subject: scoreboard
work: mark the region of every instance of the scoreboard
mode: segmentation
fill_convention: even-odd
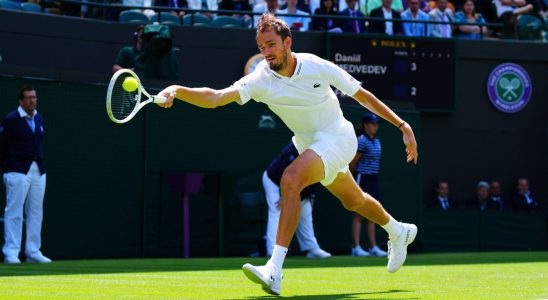
[[[328,59],[347,71],[357,79],[362,82],[362,86],[372,92],[380,99],[413,103],[418,109],[438,109],[442,110],[454,108],[455,96],[455,44],[454,40],[438,39],[412,39],[405,37],[374,37],[340,34],[330,34],[328,39]]]

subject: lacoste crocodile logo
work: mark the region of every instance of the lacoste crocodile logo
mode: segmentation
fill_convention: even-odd
[[[321,86],[321,84],[317,83],[312,86],[315,88],[317,88]]]

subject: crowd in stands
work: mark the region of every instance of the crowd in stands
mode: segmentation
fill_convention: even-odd
[[[540,211],[544,208],[538,196],[531,192],[528,179],[524,178],[519,178],[515,183],[514,189],[512,193],[505,197],[501,183],[497,179],[490,182],[484,181],[479,181],[476,186],[476,193],[468,199],[464,199],[458,201],[450,197],[450,189],[449,182],[442,180],[437,182],[435,190],[436,196],[425,203],[426,207],[438,209],[446,211],[456,209],[471,209],[484,211],[485,210],[508,211]]]
[[[538,17],[544,22],[547,9],[547,0],[451,0],[395,0],[100,0],[96,1],[84,0],[84,2],[103,2],[120,4],[124,6],[173,8],[171,13],[180,16],[184,15],[186,10],[204,10],[215,11],[222,10],[241,11],[241,13],[219,13],[219,15],[230,15],[243,19],[258,19],[257,15],[266,11],[282,15],[287,14],[293,15],[282,17],[294,30],[305,31],[311,30],[320,31],[366,33],[383,33],[388,35],[427,36],[443,38],[455,37],[469,39],[477,39],[487,36],[495,36],[495,32],[481,25],[487,23],[501,23],[512,29],[516,22],[517,16],[525,14]],[[63,3],[65,14],[94,17],[86,4],[76,9],[73,4]],[[149,18],[156,13],[153,9],[142,10]],[[216,16],[216,13],[209,12],[204,14],[210,17]],[[449,23],[425,23],[429,21]],[[38,3],[45,0],[30,0]],[[349,18],[340,18],[342,15]],[[450,24],[456,22],[461,24]]]

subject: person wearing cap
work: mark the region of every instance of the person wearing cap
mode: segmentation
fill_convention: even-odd
[[[377,135],[379,118],[374,113],[367,113],[362,117],[362,121],[356,130],[356,134],[358,139],[358,149],[356,154],[350,165],[350,171],[354,174],[356,181],[363,191],[380,201],[379,175],[381,152],[381,143]],[[351,253],[352,256],[385,256],[388,254],[376,245],[375,224],[367,219],[367,234],[369,242],[369,251],[364,250],[360,244],[360,236],[363,217],[358,214],[354,214],[352,225],[352,235],[353,243]]]

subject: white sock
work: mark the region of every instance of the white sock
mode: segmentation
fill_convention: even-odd
[[[283,264],[284,261],[288,250],[289,249],[282,246],[276,245],[275,244],[272,255],[270,259],[267,263],[267,264],[271,264],[275,266],[276,272],[281,272]]]
[[[403,229],[403,227],[401,223],[394,220],[392,216],[389,216],[389,220],[387,224],[381,226],[382,228],[386,230],[390,237],[397,237],[402,233]]]

